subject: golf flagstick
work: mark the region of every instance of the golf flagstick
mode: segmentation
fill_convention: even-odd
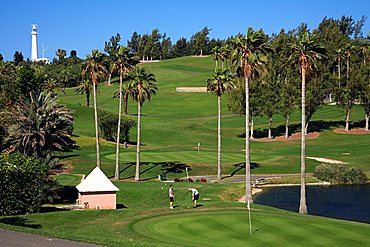
[[[249,217],[248,216],[249,220],[249,225],[250,235],[252,235],[252,231],[251,220],[251,216],[250,207],[250,203],[249,198],[247,202],[247,206]]]

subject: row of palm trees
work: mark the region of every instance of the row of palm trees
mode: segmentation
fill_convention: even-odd
[[[84,90],[89,88],[89,83],[92,83],[94,107],[95,132],[96,146],[96,166],[100,168],[101,166],[98,125],[98,118],[96,92],[99,81],[105,80],[109,73],[116,72],[119,74],[119,81],[120,81],[118,93],[119,97],[117,133],[115,175],[115,179],[120,179],[120,162],[119,158],[120,150],[120,131],[122,111],[123,85],[124,78],[127,81],[125,87],[125,96],[130,95],[138,104],[137,142],[137,150],[136,165],[135,180],[140,180],[140,140],[141,118],[141,107],[146,100],[150,100],[152,96],[156,93],[157,89],[155,75],[146,72],[142,67],[136,67],[137,60],[127,47],[123,46],[119,46],[110,59],[111,62],[108,70],[107,68],[103,53],[97,50],[93,50],[90,55],[88,55],[82,67],[82,76],[86,79],[84,84],[76,92],[84,93],[88,96],[89,90]],[[125,112],[127,115],[127,110]]]
[[[252,195],[250,165],[250,144],[249,133],[250,129],[249,90],[249,80],[259,74],[265,67],[268,58],[267,54],[271,51],[267,41],[267,37],[262,30],[254,31],[249,27],[245,36],[239,36],[234,39],[232,43],[232,49],[224,48],[224,50],[229,51],[231,61],[235,70],[241,72],[238,74],[244,78],[245,86],[245,113],[246,111],[245,124],[246,137],[245,146],[246,182],[246,203],[253,203]],[[305,81],[307,72],[315,66],[315,62],[321,58],[325,51],[322,47],[318,46],[315,35],[311,35],[306,30],[299,38],[296,42],[290,44],[291,48],[290,56],[288,60],[289,63],[299,63],[302,86],[301,96],[302,112],[301,159],[301,192],[299,213],[303,214],[307,214],[307,210],[305,186],[305,123],[306,119],[305,114]],[[221,117],[220,105],[221,99],[221,94],[234,88],[235,75],[231,74],[229,70],[218,70],[217,63],[217,49],[214,49],[215,54],[216,66],[214,75],[207,80],[207,85],[208,91],[214,92],[217,96],[218,108],[218,156],[217,163],[218,165],[217,178],[221,180],[221,132],[220,134],[221,125],[220,121]]]

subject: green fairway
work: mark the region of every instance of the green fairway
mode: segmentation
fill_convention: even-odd
[[[347,222],[342,222],[328,219],[324,221],[317,217],[303,216],[299,216],[291,214],[267,214],[260,210],[252,212],[252,237],[249,233],[247,210],[226,210],[224,211],[195,212],[178,215],[170,215],[154,217],[138,221],[132,224],[133,229],[146,237],[155,239],[157,241],[169,244],[176,244],[190,246],[369,246],[370,240],[368,236],[369,226]],[[335,239],[332,235],[336,235]]]
[[[176,87],[205,87],[206,79],[212,75],[214,68],[214,63],[211,57],[200,58],[188,57],[173,59],[140,65],[150,72],[156,75],[159,90],[150,102],[146,102],[142,108],[142,145],[141,152],[142,170],[141,179],[155,178],[163,172],[167,172],[167,178],[185,177],[184,167],[189,167],[192,175],[216,174],[217,152],[217,105],[216,96],[208,93],[176,93]],[[324,106],[313,115],[311,125],[312,129],[320,132],[320,137],[313,139],[307,139],[306,155],[341,160],[370,173],[370,154],[367,148],[370,143],[370,135],[348,135],[334,133],[333,128],[343,128],[344,111],[335,106]],[[96,155],[94,132],[93,109],[85,107],[85,97],[75,93],[73,89],[66,89],[67,95],[60,95],[62,103],[75,110],[74,138],[77,142],[79,149],[67,154],[68,158],[63,161],[72,168],[72,173],[86,174],[94,168]],[[253,173],[261,174],[266,173],[299,173],[300,155],[300,140],[290,141],[258,142],[251,141],[251,159],[254,165]],[[244,133],[245,117],[230,113],[227,108],[227,94],[222,99],[222,162],[224,175],[239,174],[244,174],[245,171],[241,164],[245,161],[245,139],[238,137]],[[118,99],[112,99],[113,94],[118,88],[118,84],[108,86],[102,82],[99,87],[98,102],[98,108],[116,113],[118,108]],[[136,147],[131,145],[126,149],[121,148],[121,178],[131,178],[134,174],[134,163],[136,159]],[[110,176],[114,175],[115,157],[115,144],[101,140],[102,169]],[[267,122],[266,117],[256,117],[255,122],[256,134],[262,137],[266,134]],[[363,118],[363,111],[360,106],[355,106],[351,114],[351,120],[358,125]],[[285,120],[281,115],[276,114],[273,118],[273,134],[279,134],[278,129],[282,127]],[[130,99],[128,107],[129,117],[136,119],[137,104]],[[300,116],[298,109],[291,117],[291,126],[299,124]],[[307,171],[311,173],[319,162],[312,160],[307,160]],[[181,168],[174,171],[166,169],[174,164],[182,164]],[[136,127],[131,132],[131,141],[136,142]],[[200,152],[198,156],[197,146],[200,142]]]

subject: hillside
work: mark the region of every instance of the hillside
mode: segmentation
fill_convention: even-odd
[[[176,87],[205,87],[206,79],[211,76],[214,70],[214,63],[212,57],[184,57],[159,62],[140,65],[156,76],[159,90],[150,102],[145,102],[142,108],[142,146],[141,161],[142,179],[156,178],[159,173],[165,172],[169,178],[185,176],[184,167],[189,167],[191,175],[210,174],[216,174],[217,152],[217,105],[216,96],[209,93],[176,93]],[[320,131],[318,138],[307,140],[307,156],[324,157],[343,161],[369,172],[370,168],[370,155],[367,148],[370,143],[370,135],[357,135],[335,134],[333,129],[341,126],[344,115],[341,109],[335,106],[325,106],[313,115],[314,127]],[[61,102],[75,110],[76,116],[74,127],[75,139],[79,148],[68,155],[64,161],[71,169],[73,173],[88,173],[95,165],[95,153],[93,109],[85,107],[85,97],[75,93],[73,89],[68,89],[66,95],[61,95]],[[299,139],[289,141],[259,142],[251,141],[251,156],[253,167],[252,173],[299,173],[300,144]],[[244,117],[229,112],[227,108],[227,96],[222,96],[222,159],[224,175],[237,174],[244,174],[243,164],[244,160],[244,139],[237,136],[244,134]],[[99,87],[98,102],[98,107],[115,113],[118,109],[118,99],[112,99],[113,94],[118,88],[118,84],[108,86],[102,83]],[[126,149],[121,148],[121,178],[132,178],[134,171],[135,154],[136,146],[130,146]],[[115,144],[102,141],[102,168],[109,175],[114,175],[115,153]],[[267,126],[266,118],[257,117],[255,123],[257,134],[263,135]],[[356,105],[351,116],[352,121],[357,123],[363,119],[363,110]],[[137,105],[130,98],[128,111],[131,118],[136,119]],[[273,125],[276,129],[285,122],[281,115],[275,115]],[[312,160],[307,160],[307,171],[312,172],[314,168],[319,162]],[[299,123],[300,116],[298,111],[291,116],[292,125]],[[134,144],[136,138],[136,129],[132,129],[131,140]],[[200,142],[200,152],[198,156],[197,146]]]

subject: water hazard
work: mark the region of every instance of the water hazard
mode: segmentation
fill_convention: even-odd
[[[307,203],[309,214],[334,218],[370,223],[370,184],[365,185],[329,186],[306,186],[307,196]],[[255,203],[266,205],[286,210],[298,212],[300,192],[300,186],[290,186],[286,187],[276,187],[264,188],[262,192],[256,195],[254,199]]]

